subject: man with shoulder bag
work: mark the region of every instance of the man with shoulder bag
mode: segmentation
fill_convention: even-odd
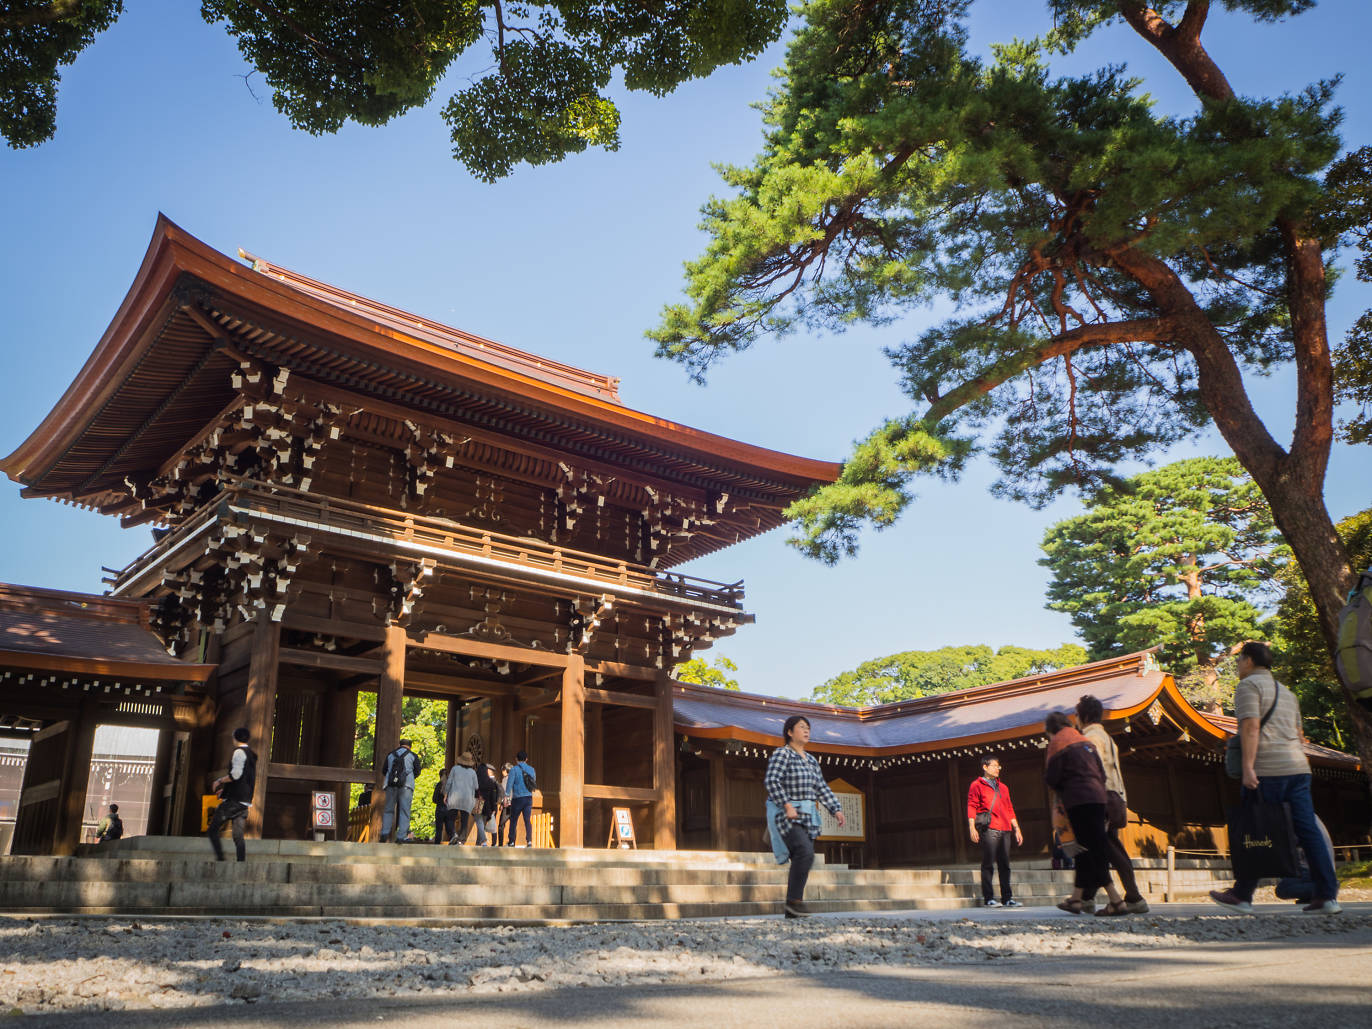
[[[1331,849],[1321,834],[1312,803],[1310,766],[1304,751],[1299,702],[1289,689],[1275,680],[1271,672],[1272,656],[1267,644],[1250,641],[1241,647],[1236,663],[1241,680],[1235,692],[1235,713],[1239,728],[1237,749],[1237,770],[1231,758],[1225,762],[1232,778],[1236,770],[1241,783],[1241,803],[1236,813],[1243,818],[1247,805],[1289,809],[1289,826],[1307,856],[1313,888],[1312,901],[1302,909],[1312,914],[1336,914],[1341,911]],[[1252,897],[1260,876],[1236,862],[1236,881],[1229,890],[1210,892],[1211,900],[1233,910],[1252,913]],[[1231,839],[1231,852],[1238,858],[1241,841]]]
[[[1022,903],[1013,899],[1009,861],[1010,840],[1012,833],[1016,845],[1022,845],[1023,839],[1007,786],[999,780],[1001,767],[997,756],[988,754],[981,758],[982,776],[973,781],[969,790],[967,810],[969,836],[973,844],[980,843],[982,852],[981,879],[983,905],[987,907],[1019,907]],[[999,872],[1000,900],[996,900],[993,893],[993,867]]]

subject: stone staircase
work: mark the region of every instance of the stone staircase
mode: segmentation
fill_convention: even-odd
[[[106,914],[138,916],[197,915],[519,921],[574,921],[742,916],[780,913],[787,873],[765,853],[682,851],[549,850],[249,840],[249,859],[243,863],[213,861],[203,838],[133,837],[67,858],[22,856],[0,859],[0,912]],[[805,898],[813,910],[854,912],[964,908],[979,904],[978,868],[862,870],[816,861]],[[1053,905],[1070,889],[1071,873],[1051,870],[1044,862],[1018,862],[1014,867],[1016,897],[1027,906]],[[1174,899],[1202,896],[1226,870],[1194,867],[1174,871]],[[1160,901],[1165,887],[1165,868],[1143,867],[1139,873],[1140,885],[1149,901]]]

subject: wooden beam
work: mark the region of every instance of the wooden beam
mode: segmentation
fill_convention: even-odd
[[[371,812],[371,840],[376,841],[380,839],[383,812],[385,801],[384,764],[386,756],[398,747],[403,717],[402,712],[407,640],[404,626],[390,625],[382,645],[383,669],[378,681],[374,746],[374,785]]]
[[[273,778],[286,779],[296,781],[321,781],[337,783],[371,783],[375,774],[370,770],[339,767],[295,764],[273,762],[268,765],[268,774]]]
[[[649,681],[655,681],[658,673],[656,668],[633,665],[617,662],[587,660],[585,664],[586,671],[599,673],[605,675]]]
[[[559,786],[559,846],[565,848],[583,848],[585,763],[585,705],[584,660],[580,654],[571,654],[562,676],[561,747],[561,762]]]
[[[531,691],[521,696],[517,695],[516,710],[522,715],[551,705],[557,702],[561,694],[559,689],[544,689],[536,691]]]
[[[659,705],[659,700],[654,696],[647,696],[600,689],[588,688],[585,691],[585,700],[590,703],[594,703],[626,707],[656,710]]]
[[[649,788],[621,787],[596,784],[585,784],[582,788],[583,796],[588,799],[610,800],[626,801],[636,803],[655,803],[658,795],[656,790]]]
[[[570,655],[535,649],[492,643],[426,632],[423,636],[407,638],[408,646],[464,656],[507,661],[514,663],[538,665],[550,667],[567,667]]]
[[[299,648],[281,647],[280,652],[280,663],[290,665],[361,673],[376,676],[381,673],[382,665],[380,658],[350,656],[331,652],[308,650]]]
[[[287,628],[348,638],[371,640],[377,642],[384,642],[386,635],[386,627],[379,624],[370,624],[315,617],[287,611],[283,618],[282,625]]]
[[[267,782],[278,681],[280,638],[280,625],[270,620],[266,612],[258,613],[253,634],[246,693],[246,727],[250,735],[250,746],[258,756],[253,797],[246,824],[246,834],[253,838],[261,838],[266,803]]]
[[[655,689],[658,702],[654,719],[653,750],[653,785],[657,795],[653,808],[653,825],[654,847],[658,850],[675,850],[677,846],[676,823],[676,796],[672,680],[668,670],[660,669],[655,680]]]

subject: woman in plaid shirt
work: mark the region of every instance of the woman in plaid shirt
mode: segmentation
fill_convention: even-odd
[[[809,915],[803,904],[804,888],[814,860],[814,840],[821,828],[816,806],[816,801],[833,813],[840,827],[846,823],[838,800],[825,782],[817,761],[805,751],[811,734],[810,722],[804,716],[796,715],[786,719],[783,730],[785,745],[772,752],[764,779],[768,799],[777,809],[774,818],[775,829],[787,848],[791,865],[784,908],[784,917],[795,918]]]

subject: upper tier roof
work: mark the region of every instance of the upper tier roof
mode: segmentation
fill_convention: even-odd
[[[228,381],[242,355],[290,370],[293,382],[304,381],[372,401],[389,415],[459,427],[466,435],[654,485],[718,491],[747,499],[762,515],[746,536],[781,524],[780,510],[817,484],[835,480],[841,466],[755,447],[627,408],[618,400],[617,379],[544,359],[360,297],[253,258],[251,267],[220,253],[161,216],[135,281],[93,353],[60,400],[26,441],[0,464],[0,470],[26,486],[25,495],[52,497],[110,510],[130,497],[128,479],[152,473],[180,451],[235,397]]]

